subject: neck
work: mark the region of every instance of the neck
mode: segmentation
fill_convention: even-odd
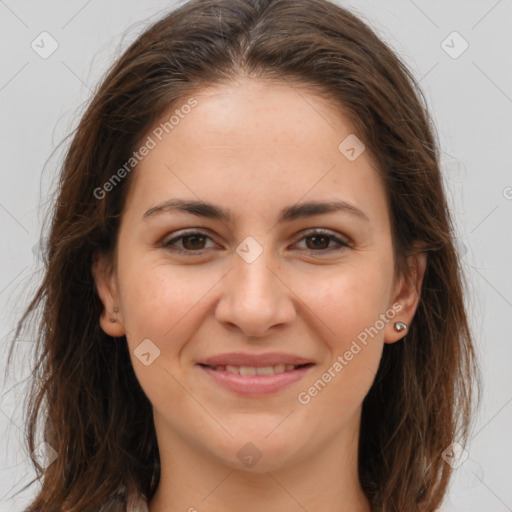
[[[242,470],[192,446],[167,428],[163,418],[155,416],[161,463],[161,476],[159,486],[148,506],[150,512],[234,512],[242,509],[246,512],[259,512],[263,510],[280,510],[284,512],[303,512],[308,509],[317,512],[370,512],[370,505],[360,486],[357,468],[358,438],[360,414],[354,424],[333,435],[328,445],[310,447],[295,455],[294,460],[283,467],[280,456],[275,455],[273,460],[267,460],[265,464],[257,463],[251,468]]]

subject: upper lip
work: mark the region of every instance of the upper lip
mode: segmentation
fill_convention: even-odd
[[[253,367],[260,367],[275,366],[280,364],[289,365],[301,365],[311,363],[314,361],[295,355],[279,352],[255,354],[237,352],[235,353],[226,353],[213,356],[206,358],[198,363],[213,367],[227,365]]]

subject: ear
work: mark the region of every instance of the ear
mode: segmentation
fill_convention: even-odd
[[[126,332],[123,326],[122,315],[120,311],[118,288],[115,274],[112,264],[104,254],[95,254],[92,266],[92,273],[96,287],[97,292],[103,305],[103,310],[99,319],[101,327],[106,334],[115,337],[123,336]]]
[[[385,343],[393,343],[403,338],[407,333],[419,304],[423,280],[427,262],[427,252],[418,252],[408,258],[407,263],[409,271],[399,279],[395,287],[394,292],[393,300],[390,306],[397,313],[391,321],[387,323],[385,333]],[[394,327],[396,322],[402,322],[406,324],[407,328],[401,331],[396,331]]]

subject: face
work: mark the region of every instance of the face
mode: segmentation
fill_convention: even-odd
[[[357,441],[361,404],[375,378],[384,344],[396,342],[405,335],[392,327],[396,321],[410,322],[415,312],[425,260],[415,259],[417,274],[413,281],[393,276],[393,250],[386,192],[367,152],[355,143],[353,126],[332,104],[298,87],[245,79],[233,84],[214,87],[193,95],[195,107],[181,109],[179,120],[167,133],[158,128],[147,134],[155,143],[133,173],[113,260],[99,259],[92,269],[105,310],[100,321],[104,331],[114,336],[126,335],[136,376],[153,406],[159,444],[167,443],[177,450],[201,452],[205,458],[236,468],[243,468],[245,452],[263,455],[254,470],[266,471],[304,461],[349,439]],[[168,201],[203,202],[213,207],[194,205],[164,205]],[[302,369],[280,364],[295,364],[285,357],[301,357]],[[205,367],[207,359],[218,356],[217,369]],[[255,359],[228,359],[235,352]],[[262,354],[275,355],[275,360],[263,360]],[[163,117],[167,122],[179,105]],[[330,210],[326,205],[336,203],[340,206]]]

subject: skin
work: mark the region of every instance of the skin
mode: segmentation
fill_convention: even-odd
[[[377,372],[384,344],[398,342],[406,332],[396,332],[392,325],[399,320],[409,325],[417,308],[426,261],[425,253],[410,258],[411,275],[394,277],[390,219],[384,189],[367,150],[351,162],[337,148],[354,131],[347,119],[331,104],[306,89],[245,78],[226,85],[211,87],[193,95],[199,104],[141,161],[132,178],[113,258],[100,257],[92,268],[104,311],[99,321],[104,331],[114,337],[126,335],[136,376],[152,404],[162,468],[160,484],[148,507],[150,512],[197,510],[215,512],[276,510],[330,512],[370,510],[357,476],[357,452],[362,402]],[[317,364],[305,378],[283,390],[263,397],[242,397],[220,387],[195,364],[204,357],[234,351],[255,353],[281,351],[309,358]],[[299,403],[297,394],[308,390],[365,329],[396,304],[402,308],[307,405]],[[338,211],[276,224],[280,209],[304,201],[327,201],[345,200],[363,211],[369,220]],[[227,222],[169,210],[142,220],[144,212],[170,198],[201,200],[229,209],[233,218]],[[237,246],[250,235],[263,247],[263,253],[250,264],[236,253]],[[198,256],[175,253],[165,245],[185,229],[200,230],[210,238],[177,240],[172,247],[203,253]],[[133,352],[144,339],[149,339],[160,349],[160,355],[146,367]],[[252,468],[242,464],[236,453],[250,441],[262,456]],[[333,238],[305,238],[305,229],[325,229],[351,246],[343,248]]]

